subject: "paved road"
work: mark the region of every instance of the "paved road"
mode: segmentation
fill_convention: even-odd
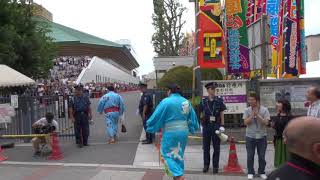
[[[93,117],[95,121],[94,125],[90,127],[90,132],[91,134],[89,142],[91,146],[79,149],[74,145],[74,140],[70,139],[62,140],[61,145],[62,151],[64,156],[64,160],[58,162],[73,163],[91,163],[112,164],[129,165],[133,164],[142,129],[142,124],[140,118],[136,114],[137,105],[140,93],[136,92],[121,93],[125,101],[126,109],[125,115],[126,119],[125,123],[128,131],[127,133],[119,133],[119,144],[111,145],[106,144],[107,138],[105,131],[105,125],[103,115],[96,113],[93,113]],[[13,149],[6,150],[6,153],[9,157],[9,161],[37,162],[47,162],[46,158],[33,158],[31,144],[22,144]],[[92,99],[92,108],[94,112],[96,112],[96,110],[98,99]]]
[[[139,169],[125,169],[102,167],[75,167],[53,166],[30,166],[26,167],[20,166],[5,166],[1,165],[0,168],[0,179],[3,180],[58,180],[56,179],[62,180],[171,180],[172,178],[167,177],[162,170],[153,170],[149,169],[145,170]],[[196,174],[192,174],[186,173],[186,180],[244,180],[247,178],[244,176],[224,176]]]
[[[138,92],[122,93],[127,108],[125,116],[128,132],[124,134],[120,132],[119,139],[119,143],[112,145],[106,145],[105,123],[101,114],[94,113],[95,125],[91,126],[91,133],[90,142],[91,146],[80,149],[75,146],[74,140],[66,139],[60,142],[64,159],[59,161],[48,161],[45,157],[39,158],[33,158],[31,144],[21,144],[13,149],[6,149],[5,154],[9,157],[8,161],[0,163],[0,180],[4,179],[9,180],[38,180],[42,179],[49,180],[55,179],[98,180],[102,179],[111,180],[123,180],[127,179],[136,180],[165,180],[170,179],[163,174],[162,166],[159,162],[158,151],[154,145],[143,145],[139,142],[141,137],[143,137],[141,120],[136,114],[137,107],[139,96]],[[185,157],[187,180],[204,179],[228,180],[233,179],[245,179],[245,176],[210,176],[201,174],[202,164],[202,155],[201,140],[197,142],[187,147]],[[221,170],[228,163],[229,145],[223,145],[221,149],[220,166]],[[237,149],[239,162],[243,168],[246,168],[246,153],[244,145],[237,145]],[[267,171],[270,172],[273,168],[273,156],[274,150],[272,145],[269,144],[267,154]],[[93,109],[96,109],[97,104],[97,100],[92,100]]]

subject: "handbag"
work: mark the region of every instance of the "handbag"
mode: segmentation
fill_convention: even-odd
[[[127,131],[126,126],[124,124],[125,119],[124,114],[120,116],[121,127],[121,131],[122,133],[126,133]]]
[[[127,131],[126,127],[123,123],[121,126],[121,131],[122,133],[126,133]]]

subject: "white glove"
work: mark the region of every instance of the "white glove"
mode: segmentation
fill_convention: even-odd
[[[220,132],[223,133],[225,132],[225,129],[222,125],[219,129]]]

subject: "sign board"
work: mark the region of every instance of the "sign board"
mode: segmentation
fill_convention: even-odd
[[[294,115],[306,115],[307,107],[305,107],[306,98],[305,95],[309,86],[307,85],[298,85],[300,84],[292,85],[263,85],[263,83],[260,87],[260,92],[261,104],[268,108],[270,112],[271,115],[276,115],[276,108],[275,110],[276,101],[280,99],[284,98],[291,102],[292,109]]]
[[[11,106],[14,108],[18,108],[18,95],[11,95]]]
[[[247,106],[247,80],[222,80],[220,81],[203,81],[203,96],[208,96],[207,90],[204,86],[205,84],[210,82],[214,82],[218,84],[218,88],[216,88],[216,96],[221,96],[223,99],[227,107],[227,109],[224,114],[242,114]]]
[[[280,98],[285,98],[290,101],[292,108],[292,114],[295,116],[302,116],[307,114],[307,110],[306,103],[307,105],[306,94],[307,91],[310,86],[319,84],[320,78],[290,78],[292,79],[259,80],[260,94],[261,100],[261,104],[267,107],[272,115],[276,115],[275,105],[277,100]]]
[[[0,124],[5,123],[3,124],[11,123],[11,117],[15,115],[15,111],[13,107],[8,103],[6,104],[0,104]]]

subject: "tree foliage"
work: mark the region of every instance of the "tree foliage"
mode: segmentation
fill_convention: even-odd
[[[154,12],[152,16],[153,20],[153,25],[155,29],[155,32],[152,37],[152,42],[154,47],[154,51],[156,52],[158,56],[179,56],[179,50],[182,44],[182,40],[184,36],[183,37],[182,29],[186,22],[183,18],[184,13],[187,9],[177,0],[153,0]]]
[[[223,78],[223,76],[221,72],[217,69],[201,69],[201,74],[202,80],[222,80]]]
[[[173,68],[166,72],[164,76],[160,79],[159,83],[159,87],[161,87],[163,88],[170,84],[174,83],[179,85],[182,89],[192,89],[192,74],[193,76],[192,68],[191,68],[184,66],[179,66],[174,68]]]
[[[43,22],[37,21],[33,18],[32,12],[33,8],[32,0],[0,0],[0,64],[5,64],[21,72],[26,75],[34,78],[45,77],[48,75],[49,70],[52,66],[52,60],[56,53],[56,47],[51,38],[47,36],[49,29],[47,24]]]

